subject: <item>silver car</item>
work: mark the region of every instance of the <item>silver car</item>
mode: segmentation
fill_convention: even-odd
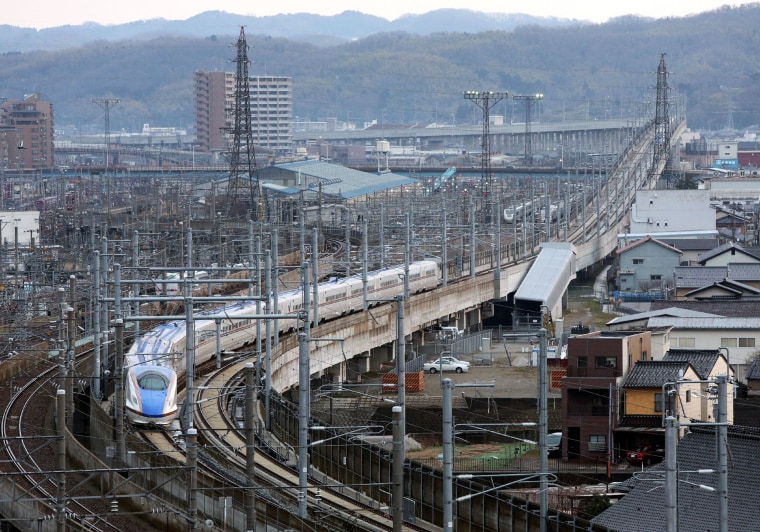
[[[434,374],[440,371],[453,371],[457,373],[469,372],[469,362],[459,360],[453,357],[442,357],[434,361],[426,363],[423,366],[424,371]]]

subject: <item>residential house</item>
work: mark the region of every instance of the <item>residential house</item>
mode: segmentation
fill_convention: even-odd
[[[698,256],[698,264],[702,266],[726,266],[730,264],[756,264],[760,263],[760,257],[756,256],[739,245],[732,242],[728,242]]]
[[[663,416],[671,415],[678,420],[698,420],[708,422],[715,420],[713,409],[717,399],[715,386],[702,381],[713,380],[719,375],[732,375],[728,370],[728,362],[721,350],[697,350],[671,349],[661,361],[639,361],[631,368],[622,385],[622,392],[624,405],[618,428],[615,432],[617,442],[622,446],[631,449],[652,443],[663,445]],[[730,387],[727,391],[728,421],[733,424],[733,391]]]
[[[635,449],[648,444],[664,445],[663,416],[683,412],[684,419],[698,419],[702,410],[696,395],[702,388],[698,383],[682,386],[677,397],[669,395],[664,387],[666,383],[673,383],[683,380],[700,381],[697,371],[686,361],[640,361],[633,366],[622,384],[623,410],[615,435],[616,444],[623,449]]]
[[[696,264],[698,256],[717,247],[721,244],[717,238],[658,238],[658,240],[681,251],[681,265],[686,266]]]
[[[739,263],[731,262],[725,265],[705,266],[679,266],[673,270],[675,290],[673,299],[685,299],[687,294],[697,289],[716,284],[728,280],[741,283],[754,288],[760,288],[760,263]]]
[[[665,307],[635,314],[627,314],[613,319],[606,323],[609,329],[615,331],[641,331],[648,330],[651,335],[651,343],[650,360],[661,360],[670,348],[671,344],[671,333],[672,327],[668,324],[656,327],[650,326],[649,322],[652,317],[692,317],[721,318],[721,314],[712,314],[686,308],[670,307]]]
[[[674,348],[697,349],[723,349],[726,353],[726,357],[733,367],[737,364],[747,364],[753,357],[760,345],[760,317],[743,318],[723,317],[719,318],[711,317],[691,317],[685,318],[663,317],[653,317],[648,320],[648,327],[657,327],[670,326],[670,345]]]
[[[760,359],[755,357],[752,361],[746,371],[745,377],[749,395],[760,395]]]
[[[646,291],[655,290],[664,292],[673,285],[673,270],[680,265],[682,252],[680,250],[650,236],[648,236],[618,250],[619,263],[618,274],[618,286],[621,291]]]
[[[712,427],[693,427],[678,443],[676,452],[677,496],[677,531],[719,531],[720,479],[716,435],[716,429]],[[658,532],[666,530],[666,492],[663,488],[665,477],[665,464],[661,463],[619,485],[619,489],[627,494],[593,519],[591,524],[620,532]],[[728,530],[741,531],[758,530],[757,504],[758,478],[760,474],[760,461],[756,460],[760,452],[760,429],[740,426],[728,426],[727,443],[729,451],[728,483]],[[698,470],[712,470],[712,473],[696,474]],[[712,490],[700,489],[700,486],[709,486]]]
[[[721,206],[716,206],[716,227],[720,236],[734,241],[743,242],[752,242],[754,239],[755,226],[753,213]]]
[[[729,362],[726,358],[727,351],[719,349],[670,349],[662,360],[667,362],[680,361],[685,361],[692,365],[701,380],[714,380],[720,375],[729,375],[729,386],[733,381],[733,372],[729,370]],[[714,420],[713,404],[716,398],[712,397],[707,401],[701,401],[702,412],[695,419],[710,421]],[[733,411],[733,394],[731,389],[728,394],[727,407],[728,422],[733,423],[734,416]]]
[[[567,376],[562,379],[562,414],[563,424],[562,457],[590,460],[605,458],[610,450],[616,454],[609,439],[610,431],[614,429],[618,413],[617,390],[629,368],[636,361],[649,359],[651,336],[648,331],[640,332],[613,331],[592,333],[569,338],[567,352]]]

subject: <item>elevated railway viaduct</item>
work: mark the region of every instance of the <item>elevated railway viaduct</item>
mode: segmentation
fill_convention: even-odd
[[[503,298],[516,291],[529,269],[537,249],[525,256],[505,250],[500,258],[499,267],[494,269],[491,255],[476,256],[474,265],[464,258],[462,268],[465,275],[456,282],[429,292],[412,296],[405,303],[404,336],[418,334],[425,325],[447,316],[466,315],[469,323],[478,323],[480,305],[492,300]],[[575,245],[577,270],[590,268],[610,254],[616,247],[618,233],[625,231],[627,211],[637,188],[646,187],[656,173],[651,171],[651,136],[643,133],[634,139],[606,180],[607,197],[619,197],[615,211],[608,202],[576,225],[571,240]],[[312,376],[323,374],[344,375],[347,362],[354,357],[365,357],[377,364],[392,358],[396,337],[395,324],[396,310],[394,305],[386,304],[371,309],[369,313],[352,314],[341,319],[319,325],[313,331],[313,336],[321,338],[342,338],[341,342],[321,342],[310,349],[310,372]],[[517,522],[531,523],[536,508],[513,501],[502,503],[496,499],[477,508],[460,509],[459,518],[468,520],[473,530],[488,529],[484,521],[496,514],[498,521],[512,526]],[[290,336],[273,349],[271,383],[275,390],[284,391],[298,386],[298,342]],[[95,405],[90,422],[90,439],[95,456],[105,457],[113,446],[113,419]],[[440,502],[441,479],[433,473],[432,477],[420,477],[409,480],[405,488],[410,497],[429,499],[429,515],[419,516],[434,523],[441,515],[434,510]],[[293,429],[283,409],[272,415],[279,416],[278,426]],[[565,524],[557,517],[557,530],[578,530],[573,523]],[[379,459],[371,453],[362,459],[369,464]],[[380,476],[385,466],[381,465],[375,468]],[[86,367],[81,367],[81,374],[89,374]],[[675,128],[674,137],[680,133],[680,128]],[[380,482],[370,477],[369,482]],[[315,452],[315,464],[319,461]]]

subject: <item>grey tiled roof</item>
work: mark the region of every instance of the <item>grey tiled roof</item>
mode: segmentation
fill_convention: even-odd
[[[711,285],[726,278],[728,272],[726,266],[678,266],[674,270],[675,283],[676,287],[699,287]]]
[[[640,361],[635,363],[628,373],[623,383],[623,388],[658,388],[667,382],[673,382],[679,380],[688,369],[690,365],[688,362],[680,361]]]
[[[678,482],[678,529],[682,531],[718,531],[719,480],[715,434],[712,428],[695,427],[679,443],[677,449],[677,469],[680,473],[679,480],[693,483]],[[758,531],[757,479],[760,474],[760,430],[748,427],[729,426],[728,431],[728,526],[729,531]],[[665,463],[661,463],[647,470],[646,477],[654,480],[638,480],[633,478],[624,483],[631,491],[602,513],[591,520],[594,525],[600,525],[619,532],[658,532],[666,530],[665,495],[664,487],[656,480],[664,480]],[[685,471],[695,471],[701,469],[714,469],[717,473],[705,474],[690,474]],[[716,488],[714,493],[697,488],[692,484],[702,484]]]
[[[687,362],[691,364],[701,379],[706,379],[710,374],[718,359],[722,357],[721,351],[715,350],[710,350],[670,349],[661,360],[671,362],[676,361]]]
[[[660,238],[661,241],[682,251],[711,250],[719,245],[719,240],[716,238],[698,238],[694,239],[680,238],[676,239]]]
[[[751,364],[747,370],[745,378],[748,380],[760,380],[760,359],[754,359]]]
[[[656,317],[720,317],[720,315],[707,312],[703,312],[686,308],[677,307],[673,305],[638,313],[620,316],[609,321],[605,325],[617,325],[625,323],[634,322]]]
[[[739,253],[760,262],[760,258],[757,257],[746,251],[743,247],[731,242],[726,243],[706,252],[699,255],[698,258],[698,262],[703,263],[712,258],[727,252],[732,249],[735,249],[734,253]]]
[[[679,300],[675,301],[661,300],[654,300],[651,305],[651,311],[672,308],[686,309],[720,316],[733,317],[753,317],[760,316],[760,300],[717,301],[706,300],[702,301],[689,301]]]
[[[653,317],[648,320],[647,325],[654,327],[671,326],[675,329],[720,330],[742,329],[747,330],[760,329],[760,317],[740,317],[736,318],[732,317],[714,318],[690,317],[685,318],[677,317]]]

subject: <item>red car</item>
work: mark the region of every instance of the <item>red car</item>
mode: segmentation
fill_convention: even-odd
[[[640,465],[642,464],[647,466],[652,464],[661,462],[664,458],[664,449],[657,445],[649,445],[638,448],[634,451],[628,451],[626,454],[626,459],[629,464],[634,465]]]

